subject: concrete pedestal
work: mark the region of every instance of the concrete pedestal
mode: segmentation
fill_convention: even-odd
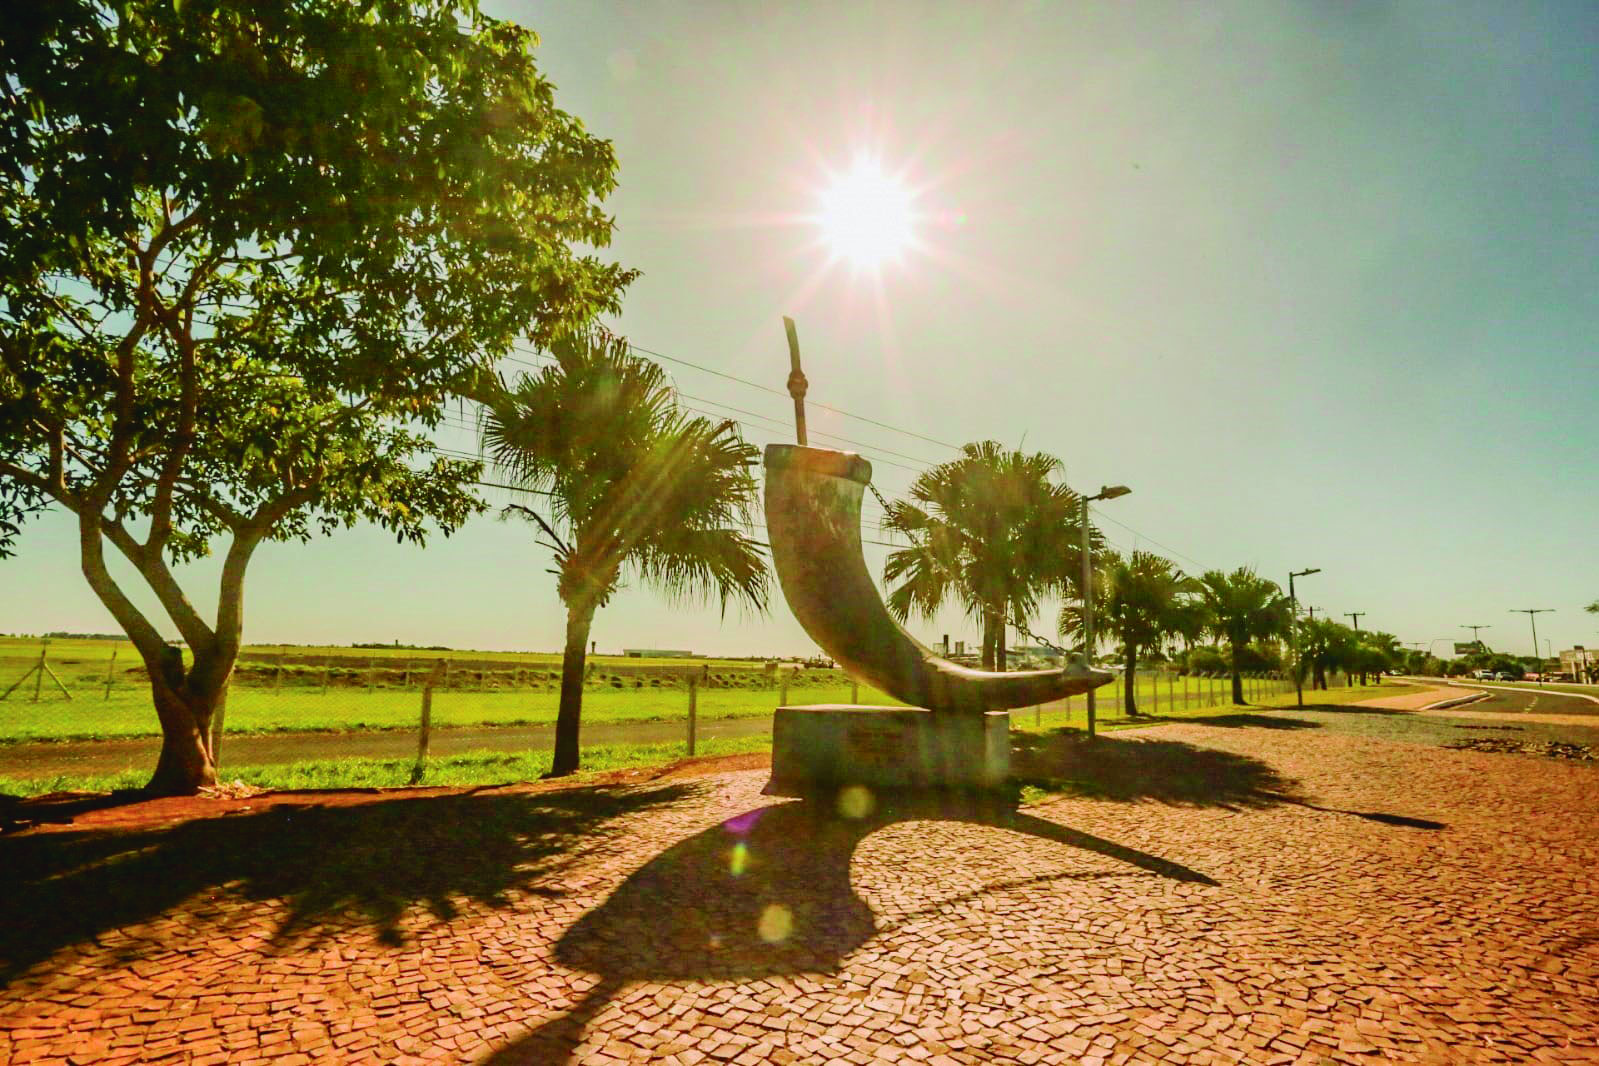
[[[915,789],[928,788],[997,789],[1004,785],[1009,773],[1009,716],[1007,712],[969,713],[937,713],[917,708],[846,705],[814,705],[777,708],[774,721],[772,779],[765,791],[771,795],[803,796],[855,784],[875,789]]]

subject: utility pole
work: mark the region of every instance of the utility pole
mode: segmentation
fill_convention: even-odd
[[[1131,490],[1125,486],[1113,486],[1103,486],[1099,493],[1091,497],[1083,493],[1080,497],[1081,502],[1080,515],[1082,570],[1082,608],[1083,636],[1086,664],[1091,670],[1093,664],[1093,568],[1092,564],[1089,513],[1090,502],[1108,500],[1128,494]],[[1095,689],[1089,688],[1085,694],[1087,732],[1090,739],[1096,735],[1096,702]],[[1124,684],[1132,683],[1132,679],[1124,679]]]
[[[1543,684],[1543,671],[1541,667],[1541,661],[1538,651],[1538,639],[1536,629],[1536,613],[1553,613],[1554,609],[1511,609],[1511,613],[1528,613],[1531,624],[1533,643],[1533,657],[1535,661],[1540,663],[1540,668],[1538,672],[1538,683],[1541,688]]]
[[[1472,630],[1473,634],[1473,643],[1476,644],[1479,651],[1487,651],[1486,647],[1480,640],[1478,634],[1481,629],[1492,628],[1490,625],[1480,625],[1462,624],[1460,628],[1466,628]]]
[[[1307,605],[1307,610],[1309,614],[1309,619],[1312,624],[1315,620],[1315,612],[1320,609],[1318,606],[1312,605]]]
[[[1297,633],[1298,629],[1297,606],[1294,582],[1296,577],[1319,573],[1319,568],[1308,568],[1297,572],[1290,571],[1290,587],[1291,619],[1290,633],[1291,647],[1293,653],[1296,694],[1296,707],[1303,709],[1302,687],[1303,673],[1299,659]]]
[[[1354,632],[1358,635],[1360,633],[1359,622],[1359,618],[1369,612],[1346,612],[1344,616],[1352,618]],[[1361,673],[1361,684],[1364,688],[1367,682],[1367,672],[1362,666]],[[1364,664],[1364,657],[1362,661]]]

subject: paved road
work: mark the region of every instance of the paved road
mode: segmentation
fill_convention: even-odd
[[[1546,690],[1463,684],[1454,687],[1462,689],[1462,696],[1469,691],[1490,692],[1490,698],[1468,705],[1472,711],[1517,714],[1529,713],[1586,715],[1599,717],[1599,704],[1581,695]]]

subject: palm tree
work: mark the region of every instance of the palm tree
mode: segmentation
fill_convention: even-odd
[[[742,440],[735,423],[687,416],[659,366],[631,356],[626,341],[598,331],[554,341],[549,350],[553,363],[511,385],[499,382],[481,391],[483,444],[500,474],[541,502],[505,508],[535,525],[556,558],[557,591],[567,611],[560,698],[551,777],[578,769],[581,704],[589,632],[594,616],[629,574],[677,599],[717,598],[724,613],[731,598],[762,612],[766,605],[767,569],[761,546],[748,535],[756,502],[756,449]]]
[[[890,610],[902,622],[914,611],[928,618],[952,597],[983,624],[983,668],[1005,670],[1007,622],[1025,628],[1044,595],[1069,588],[1080,568],[1080,497],[1053,479],[1061,470],[1060,460],[1046,454],[1004,450],[996,441],[965,444],[960,457],[926,471],[910,487],[908,499],[889,502],[883,529],[906,536],[912,546],[889,553],[884,570],[885,582],[901,582],[886,597]]]
[[[1301,621],[1300,641],[1301,662],[1313,668],[1312,688],[1322,690],[1328,689],[1327,676],[1329,671],[1342,669],[1348,674],[1357,662],[1358,637],[1350,627],[1330,620]]]
[[[1203,627],[1202,584],[1182,572],[1171,560],[1151,553],[1136,551],[1125,558],[1114,552],[1104,553],[1095,584],[1095,617],[1103,621],[1105,632],[1119,640],[1125,661],[1124,705],[1129,718],[1138,714],[1133,684],[1140,650],[1153,650],[1163,639],[1177,634],[1192,640]],[[1084,627],[1082,606],[1068,604],[1062,607],[1058,626],[1061,636],[1080,636]]]
[[[1277,584],[1256,574],[1251,568],[1242,567],[1229,574],[1216,570],[1209,571],[1201,578],[1209,628],[1217,637],[1227,640],[1230,650],[1233,703],[1245,704],[1239,662],[1239,651],[1253,640],[1273,637],[1286,632],[1291,620],[1289,601]]]
[[[1378,684],[1384,673],[1396,667],[1403,658],[1397,635],[1380,631],[1367,631],[1360,635],[1363,643],[1370,654],[1365,657],[1365,663],[1362,667],[1362,684],[1366,683],[1367,668],[1378,676]]]

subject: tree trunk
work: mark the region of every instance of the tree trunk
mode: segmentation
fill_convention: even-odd
[[[1139,716],[1135,696],[1136,678],[1137,649],[1135,644],[1129,642],[1126,649],[1124,683],[1124,708],[1126,716],[1131,717]]]
[[[1242,679],[1238,663],[1238,644],[1234,642],[1230,644],[1231,656],[1231,666],[1232,702],[1236,705],[1245,705],[1245,700]]]
[[[579,764],[579,739],[583,686],[590,629],[594,613],[593,606],[581,604],[569,607],[562,666],[561,685],[555,735],[551,777],[565,776],[577,771]]]
[[[167,645],[156,662],[145,659],[151,682],[153,700],[162,731],[162,744],[155,771],[144,789],[154,795],[191,795],[218,782],[211,744],[210,727],[226,686],[226,677],[231,671],[231,663],[221,670],[214,654],[201,652],[185,675],[180,650]]]
[[[996,660],[994,669],[999,672],[1005,672],[1008,668],[1007,645],[1007,627],[1004,621],[1004,615],[1001,614],[996,624]]]

